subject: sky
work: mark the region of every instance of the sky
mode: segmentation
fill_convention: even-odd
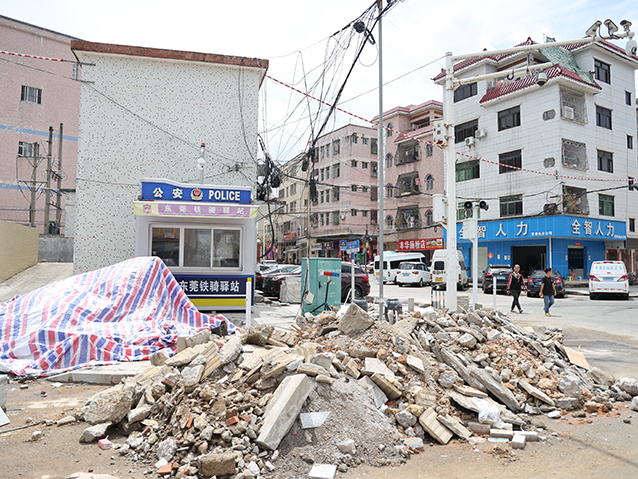
[[[307,92],[307,86],[321,80],[332,88],[323,90],[326,101],[334,100],[338,87],[345,82],[339,107],[365,119],[371,119],[379,113],[379,56],[378,28],[371,31],[375,43],[367,42],[347,81],[345,77],[354,59],[354,50],[362,36],[348,28],[339,37],[333,36],[374,4],[373,0],[270,0],[199,1],[133,0],[0,0],[0,14],[87,41],[260,58],[269,60],[269,76]],[[431,99],[442,101],[443,89],[431,80],[445,64],[444,53],[462,54],[511,47],[529,38],[542,43],[545,34],[559,41],[581,38],[594,21],[610,18],[618,25],[624,18],[634,23],[632,30],[638,29],[638,2],[626,0],[616,2],[539,0],[524,2],[507,2],[492,0],[450,0],[444,1],[405,0],[397,2],[382,20],[383,109],[387,111],[397,106],[415,105]],[[310,111],[316,114],[318,103],[266,78],[261,87],[259,130],[274,161],[283,163],[304,150],[311,135]],[[370,125],[345,113],[337,113],[326,125],[325,133],[348,123]],[[325,58],[338,58],[331,68],[325,68]],[[347,35],[353,39],[348,48],[344,40]],[[624,47],[625,39],[614,42]],[[313,123],[316,132],[321,121]]]

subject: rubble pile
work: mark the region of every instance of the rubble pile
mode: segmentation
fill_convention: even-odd
[[[180,478],[225,477],[236,479],[306,477],[313,466],[321,467],[325,478],[364,463],[377,466],[398,465],[432,441],[445,445],[455,436],[465,441],[480,433],[509,439],[512,448],[525,448],[525,442],[542,439],[540,415],[558,418],[567,410],[603,413],[613,410],[615,401],[628,401],[638,394],[638,380],[627,378],[616,379],[595,368],[589,370],[571,363],[560,329],[548,329],[540,336],[517,326],[496,310],[487,309],[458,313],[430,308],[390,314],[390,322],[375,320],[375,311],[369,314],[353,303],[338,310],[300,316],[289,333],[264,324],[224,338],[205,331],[178,341],[179,352],[171,357],[161,351],[152,358],[153,366],[140,375],[93,396],[74,416],[91,424],[79,440],[87,443],[105,437],[114,426],[127,437],[125,444],[115,444],[119,455],[131,458],[151,473]]]

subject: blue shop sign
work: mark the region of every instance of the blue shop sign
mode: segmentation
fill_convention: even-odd
[[[481,240],[515,240],[554,237],[567,237],[583,239],[616,240],[626,240],[626,223],[617,221],[590,218],[565,215],[558,215],[554,216],[548,216],[479,222],[477,229],[477,237]],[[462,230],[463,224],[457,224],[457,236],[462,242]]]
[[[227,203],[248,204],[252,203],[250,187],[235,186],[231,187],[226,186],[204,185],[198,185],[179,183],[168,180],[148,179],[141,179],[142,191],[142,200],[168,200],[186,202],[215,203]]]

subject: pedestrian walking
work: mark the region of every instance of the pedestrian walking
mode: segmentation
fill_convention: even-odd
[[[507,294],[511,294],[513,298],[511,308],[511,312],[514,312],[516,306],[518,309],[520,314],[522,314],[523,310],[520,304],[519,299],[522,290],[526,290],[524,277],[520,273],[520,266],[518,265],[514,265],[513,272],[509,275],[507,289]]]
[[[545,270],[545,275],[542,279],[540,292],[539,296],[544,299],[544,310],[546,316],[551,316],[549,310],[555,301],[554,299],[556,292],[552,276],[552,269],[548,266]]]

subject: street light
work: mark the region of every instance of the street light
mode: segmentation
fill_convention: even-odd
[[[452,312],[457,310],[457,278],[459,273],[456,249],[457,245],[456,194],[454,124],[454,91],[462,85],[509,75],[517,76],[525,73],[529,74],[539,70],[544,70],[553,66],[552,62],[535,65],[528,65],[503,71],[461,79],[455,79],[454,74],[454,63],[471,58],[481,58],[499,55],[520,53],[571,45],[592,43],[602,40],[628,38],[626,53],[630,55],[636,54],[636,43],[633,39],[635,33],[630,31],[631,23],[625,20],[620,23],[625,31],[620,33],[613,31],[615,24],[610,20],[605,22],[610,32],[609,36],[597,36],[598,29],[604,23],[599,20],[586,31],[587,37],[573,40],[530,45],[455,56],[450,52],[446,53],[445,81],[444,86],[446,92],[443,128],[445,132],[445,142],[439,142],[439,146],[445,146],[446,152],[445,158],[447,170],[447,230],[446,234],[447,254],[446,305]],[[547,81],[547,76],[538,76],[537,83],[541,88]]]

